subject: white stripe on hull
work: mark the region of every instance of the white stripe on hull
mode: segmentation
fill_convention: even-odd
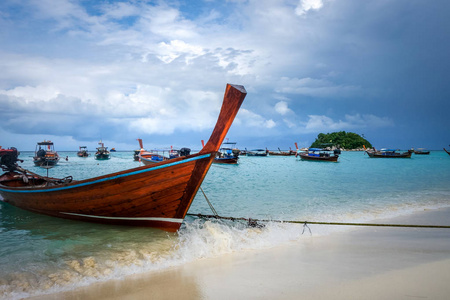
[[[115,217],[101,216],[89,215],[73,213],[65,212],[61,212],[59,213],[70,215],[79,216],[83,217],[100,219],[117,220],[141,221],[160,221],[174,223],[182,223],[183,219],[170,218],[154,217]]]

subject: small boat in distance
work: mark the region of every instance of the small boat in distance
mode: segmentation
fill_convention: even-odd
[[[238,162],[240,151],[234,146],[236,146],[236,142],[224,142],[220,148],[213,162],[213,163],[220,164],[238,164]],[[204,142],[202,139],[202,143],[204,147]]]
[[[247,156],[267,156],[268,154],[266,150],[264,149],[258,149],[248,150],[246,149]]]
[[[173,232],[179,229],[193,200],[209,169],[246,95],[244,86],[227,84],[223,102],[217,122],[208,141],[203,149],[199,152],[191,155],[183,156],[148,166],[143,166],[84,180],[74,181],[71,176],[59,179],[41,176],[30,172],[22,168],[15,163],[3,166],[6,170],[4,174],[0,175],[0,195],[5,203],[33,212],[68,219],[109,224],[154,227]]]
[[[183,148],[179,150],[175,150],[171,145],[171,150],[157,150],[147,151],[143,148],[143,144],[142,139],[137,139],[141,148],[140,150],[135,150],[135,159],[141,162],[145,165],[149,165],[163,161],[180,157],[180,155],[185,156],[190,154],[190,148]]]
[[[411,156],[413,152],[412,150],[409,150],[405,152],[398,152],[397,153],[398,149],[391,149],[383,148],[379,150],[374,149],[376,148],[370,149],[366,149],[364,145],[365,153],[367,153],[368,154],[370,158],[411,158]]]
[[[320,148],[309,148],[308,151],[304,152],[298,151],[296,156],[298,157],[299,156],[301,160],[314,161],[322,161],[337,162],[340,155],[331,150],[328,150]]]
[[[144,165],[149,165],[151,164],[160,162],[164,160],[164,157],[156,153],[150,152],[145,150],[143,146],[143,142],[142,139],[138,138],[137,141],[139,142],[140,150],[135,150],[135,160],[137,160],[144,163]]]
[[[110,153],[107,149],[107,147],[105,147],[103,142],[101,140],[98,144],[101,146],[97,148],[96,147],[97,151],[95,154],[95,159],[100,160],[105,160],[110,159]]]
[[[291,151],[287,152],[281,151],[280,147],[279,149],[278,147],[279,152],[273,151],[271,151],[266,148],[266,152],[271,156],[273,155],[274,156],[289,156],[291,155]]]
[[[411,150],[415,153],[413,154],[424,155],[429,155],[430,153],[430,151],[425,149],[426,148],[420,148],[416,149],[412,148]]]
[[[54,145],[53,142],[44,140],[43,142],[38,142],[36,146],[35,152],[35,156],[33,157],[33,161],[36,166],[44,167],[45,166],[54,166],[59,162],[60,158],[58,154],[54,149]]]
[[[80,146],[79,149],[78,153],[77,151],[77,156],[80,157],[88,157],[89,155],[88,150],[87,152],[87,147],[85,146]]]
[[[114,147],[110,149],[110,152],[116,152],[116,149]]]

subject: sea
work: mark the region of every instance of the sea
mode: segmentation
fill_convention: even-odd
[[[306,238],[331,235],[341,231],[350,230],[351,226],[304,225],[304,221],[331,222],[374,222],[398,216],[403,216],[424,210],[450,207],[450,156],[443,151],[431,151],[430,155],[414,155],[409,159],[392,159],[370,158],[363,152],[348,151],[341,154],[338,163],[302,161],[294,156],[240,157],[238,165],[212,165],[194,200],[187,216],[178,233],[168,233],[157,229],[95,224],[49,217],[25,211],[0,201],[0,299],[17,299],[71,290],[98,282],[125,278],[130,275],[152,272],[186,264],[204,258],[218,257],[243,251],[254,251],[295,243],[302,243]],[[77,157],[75,152],[59,152],[61,160],[52,170],[35,167],[32,162],[33,152],[22,152],[19,158],[24,161],[21,166],[33,172],[54,177],[72,176],[76,181],[140,166],[140,162],[133,160],[133,151],[111,152],[111,160],[97,161],[91,156],[84,158]],[[248,221],[197,218],[196,214],[212,215],[208,200],[220,216],[258,220],[256,226],[249,226]]]

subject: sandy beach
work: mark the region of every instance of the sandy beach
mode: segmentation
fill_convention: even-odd
[[[315,236],[314,232],[318,225],[310,225],[312,236],[306,231],[304,240],[279,247],[263,250],[234,253],[214,258],[204,259],[166,270],[131,276],[123,279],[94,284],[74,291],[36,297],[31,299],[203,299],[450,299],[450,229],[431,229],[376,227],[354,227],[350,230],[326,236]],[[405,217],[377,221],[381,223],[414,224],[450,225],[450,209],[424,211]]]

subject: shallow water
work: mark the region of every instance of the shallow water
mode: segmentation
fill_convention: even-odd
[[[0,202],[0,298],[12,299],[66,290],[95,282],[182,264],[205,257],[219,256],[232,252],[273,247],[293,241],[302,242],[303,225],[270,223],[263,228],[248,228],[245,223],[228,221],[205,221],[192,217],[187,217],[179,233],[173,234],[149,228],[135,228],[85,223],[44,216],[24,211]],[[362,152],[343,152],[338,163],[300,161],[294,157],[241,157],[239,165],[213,165],[201,187],[219,214],[223,216],[282,220],[359,222],[408,214],[428,208],[450,207],[450,157],[444,151],[433,151],[430,155],[421,156],[415,155],[410,159],[371,159]],[[62,159],[56,167],[49,170],[49,175],[55,177],[73,176],[77,180],[96,176],[139,166],[131,152],[112,152],[112,159],[105,161],[96,161],[93,157],[77,158],[75,152],[59,152],[62,157],[68,156],[68,161]],[[212,214],[203,195],[199,191],[188,213]],[[32,165],[32,152],[23,152],[19,158],[24,159],[23,167],[45,176],[47,171]],[[312,235],[331,234],[336,229],[324,226],[315,226]]]

